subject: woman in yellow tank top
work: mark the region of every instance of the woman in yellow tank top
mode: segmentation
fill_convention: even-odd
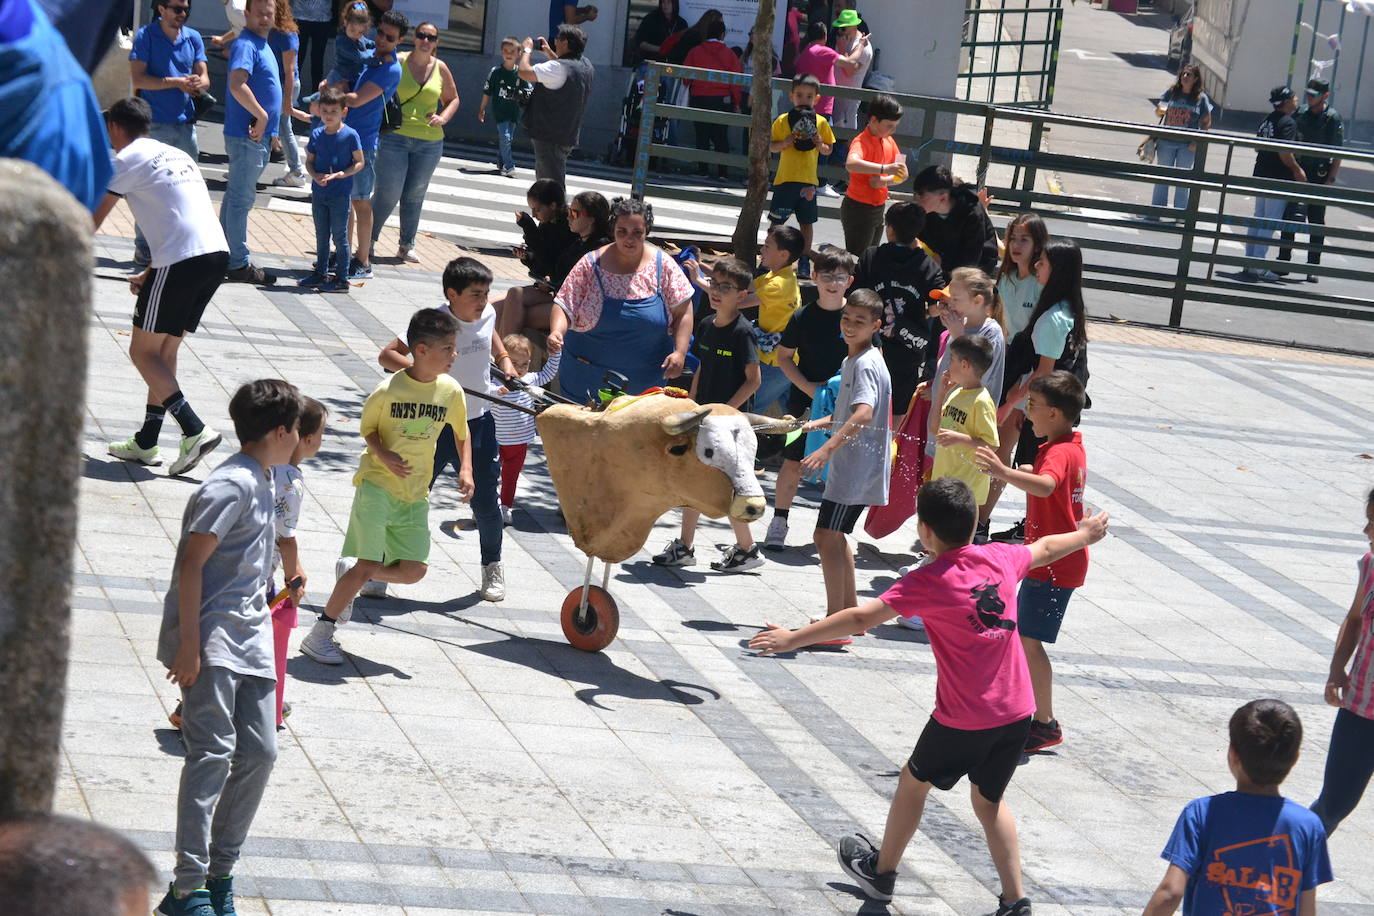
[[[459,96],[449,66],[437,57],[438,27],[427,20],[415,27],[415,49],[401,57],[402,77],[396,92],[403,116],[401,129],[381,136],[376,162],[376,186],[372,200],[374,215],[373,242],[374,250],[382,227],[400,201],[400,236],[397,257],[412,262],[419,260],[414,248],[423,201],[433,173],[442,155],[444,128],[459,107]]]

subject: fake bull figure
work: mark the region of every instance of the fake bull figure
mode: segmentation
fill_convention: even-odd
[[[628,558],[644,547],[655,521],[670,509],[687,506],[715,519],[727,515],[746,522],[761,518],[765,508],[764,496],[753,470],[756,448],[755,431],[785,433],[794,426],[722,405],[700,406],[690,400],[660,393],[616,400],[603,413],[567,406],[554,406],[540,412],[536,424],[573,543],[589,557],[585,582],[566,597],[562,611],[563,630],[572,646],[598,652],[614,639],[618,625],[618,609],[606,589],[612,565]],[[590,584],[593,559],[606,563],[601,588]]]

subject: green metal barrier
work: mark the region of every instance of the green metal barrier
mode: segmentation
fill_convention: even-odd
[[[1252,228],[1275,231],[1268,243],[1273,256],[1279,230],[1297,231],[1299,240],[1292,242],[1294,272],[1325,278],[1368,280],[1374,267],[1374,231],[1327,226],[1323,253],[1355,260],[1353,268],[1303,264],[1311,244],[1305,223],[1255,219],[1252,198],[1258,194],[1374,214],[1374,191],[1252,177],[1253,153],[1259,149],[1313,155],[1323,147],[1068,116],[1021,107],[1003,107],[959,100],[891,93],[906,109],[897,143],[907,152],[911,174],[930,164],[963,157],[970,170],[955,162],[955,172],[990,190],[995,215],[1031,209],[1080,229],[1072,234],[1085,250],[1085,286],[1168,300],[1168,326],[1181,327],[1185,304],[1216,304],[1367,320],[1374,319],[1374,305],[1367,296],[1332,292],[1310,284],[1255,284],[1228,275],[1227,270],[1272,269],[1276,263],[1231,251]],[[650,65],[632,180],[632,195],[738,206],[740,191],[651,181],[649,158],[747,168],[748,157],[652,142],[655,117],[749,129],[750,116],[662,104],[657,101],[658,77],[703,79],[749,87],[749,75],[657,64]],[[1101,139],[1120,134],[1130,149],[1147,136],[1197,144],[1197,156],[1190,170],[1073,152],[1073,137]],[[1076,178],[1102,179],[1120,185],[1124,192],[1109,200],[1037,188],[1038,178],[1046,171],[1072,187]],[[1189,205],[1182,209],[1146,204],[1156,183],[1190,188]],[[1142,241],[1093,237],[1097,227],[1139,229]],[[1374,164],[1374,154],[1347,149],[1326,150],[1346,163]],[[870,90],[827,87],[827,94],[864,100],[877,94]],[[845,178],[843,168],[822,165],[821,173],[835,181]],[[1047,131],[1056,139],[1054,153],[1040,149]],[[789,80],[773,79],[773,94],[789,90]],[[857,132],[835,128],[841,140]]]
[[[1062,0],[1020,0],[1022,7],[1010,6],[1010,0],[996,0],[996,6],[983,7],[984,0],[970,0],[965,12],[965,35],[960,48],[967,53],[968,63],[962,67],[956,81],[958,97],[964,100],[1048,109],[1053,102],[1063,15]],[[991,49],[991,61],[980,58],[980,50]]]

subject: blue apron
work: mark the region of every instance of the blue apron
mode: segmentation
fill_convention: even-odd
[[[564,395],[581,403],[594,396],[608,370],[619,372],[628,378],[627,393],[635,394],[663,384],[662,363],[673,348],[668,332],[668,309],[662,290],[663,254],[660,250],[656,255],[656,276],[654,293],[650,296],[638,299],[612,298],[607,294],[597,258],[592,262],[603,301],[601,314],[596,326],[586,331],[569,330],[565,338],[565,356],[560,371],[560,385]]]

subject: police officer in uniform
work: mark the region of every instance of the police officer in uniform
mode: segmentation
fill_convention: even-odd
[[[1329,103],[1329,83],[1322,79],[1311,79],[1305,91],[1306,104],[1295,116],[1301,142],[1331,147],[1343,146],[1343,123],[1339,114]],[[1309,236],[1312,247],[1307,250],[1307,263],[1313,265],[1320,264],[1321,250],[1325,236],[1317,227],[1324,227],[1326,206],[1315,202],[1288,201],[1282,219],[1300,222],[1304,220],[1310,224]],[[1307,176],[1307,182],[1315,184],[1334,184],[1341,160],[1324,156],[1299,156],[1299,162]],[[1285,231],[1280,234],[1281,242],[1279,260],[1289,262],[1292,258],[1292,248],[1282,245],[1294,241],[1295,232]],[[1307,282],[1317,282],[1317,276],[1309,272]],[[1287,271],[1277,271],[1282,276]]]

